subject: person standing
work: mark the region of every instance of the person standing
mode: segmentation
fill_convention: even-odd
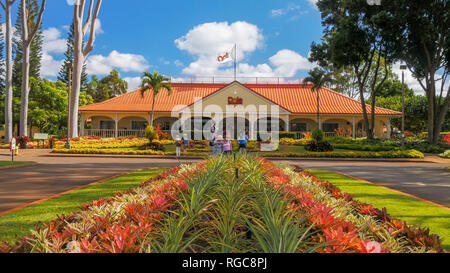
[[[188,134],[183,134],[182,143],[183,151],[184,155],[187,155],[187,149],[189,145],[189,141],[187,135]]]
[[[226,139],[223,144],[223,152],[226,156],[226,154],[231,154],[232,152],[232,143],[230,137],[227,136]]]
[[[181,149],[182,143],[181,139],[178,134],[175,141],[176,149],[176,156],[179,157],[180,157],[181,153]]]
[[[238,141],[239,143],[239,152],[246,152],[247,150],[248,140],[248,136],[246,135],[241,135]]]
[[[223,138],[220,134],[214,141],[213,152],[213,156],[215,157],[219,156],[222,152]]]

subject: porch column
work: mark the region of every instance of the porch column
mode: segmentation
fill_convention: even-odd
[[[356,122],[355,117],[353,117],[352,122],[352,135],[353,139],[356,139]]]
[[[80,132],[81,136],[84,136],[85,134],[85,117],[83,111],[81,114],[81,119]]]
[[[115,119],[115,138],[119,137],[118,136],[118,122],[119,122],[118,118],[118,114],[116,112]]]
[[[286,123],[286,132],[290,132],[290,115],[288,114],[286,114],[285,125]]]
[[[391,129],[392,131],[391,125],[391,121],[390,117],[387,121],[387,139],[391,139]]]

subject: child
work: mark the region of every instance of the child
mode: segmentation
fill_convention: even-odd
[[[181,151],[182,142],[178,134],[175,141],[176,147],[176,156],[179,157],[180,157]]]
[[[224,154],[231,154],[232,152],[232,145],[230,137],[227,136],[226,139],[223,144],[223,150]]]

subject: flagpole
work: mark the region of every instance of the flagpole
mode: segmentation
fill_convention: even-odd
[[[237,44],[235,44],[234,57],[234,81],[238,80],[237,79],[237,65],[236,61],[237,62],[236,58],[237,54]]]

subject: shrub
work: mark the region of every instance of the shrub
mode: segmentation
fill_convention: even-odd
[[[443,158],[447,158],[450,159],[450,150],[447,150],[447,151],[439,155]]]
[[[317,128],[312,131],[312,139],[317,142],[322,142],[325,137],[325,135],[323,131]]]
[[[357,150],[360,151],[389,151],[398,150],[401,149],[397,146],[385,145],[375,144],[371,145],[357,144],[333,144],[334,148],[339,149]]]
[[[305,138],[301,139],[283,138],[281,139],[280,140],[280,145],[288,145],[303,146],[309,144],[311,141],[311,139],[309,139]]]
[[[157,133],[154,127],[152,126],[147,126],[144,133],[145,134],[145,138],[147,138],[151,143],[156,137]]]
[[[165,152],[166,150],[165,146],[158,142],[150,142],[138,148],[140,150],[147,150],[160,151]]]
[[[419,151],[423,153],[428,153],[439,154],[444,152],[445,150],[441,147],[438,145],[434,145],[424,142],[406,142],[405,144],[405,148],[408,149],[414,149]]]
[[[399,150],[397,151],[373,152],[317,152],[295,153],[291,152],[285,153],[265,153],[260,156],[264,157],[277,157],[312,158],[424,158],[424,154],[418,151],[414,150]]]
[[[280,131],[279,136],[280,139],[285,138],[290,138],[295,139],[297,138],[297,134],[294,132],[281,132]]]
[[[311,152],[330,152],[334,151],[334,149],[332,145],[328,142],[313,142],[305,146],[305,150]]]

